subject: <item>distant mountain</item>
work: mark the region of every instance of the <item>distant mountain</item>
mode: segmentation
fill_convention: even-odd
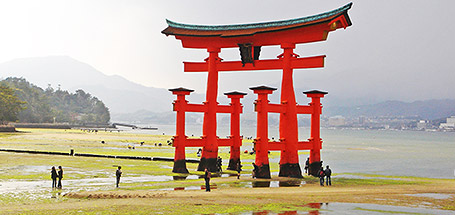
[[[0,78],[15,77],[23,77],[32,83],[45,89],[51,84],[54,89],[59,87],[72,91],[82,89],[87,92],[103,101],[113,114],[118,113],[130,113],[142,110],[152,110],[155,112],[160,112],[172,110],[172,101],[174,96],[166,89],[149,87],[137,84],[117,75],[109,76],[104,74],[87,64],[65,56],[52,56],[50,57],[22,58],[0,64]]]
[[[444,100],[433,100],[417,101],[408,103],[399,101],[389,101],[378,103],[378,104],[349,107],[338,107],[334,106],[326,108],[323,112],[326,115],[332,116],[337,115],[341,115],[347,117],[370,116],[417,116],[423,119],[431,120],[443,118],[450,116],[455,115],[455,100],[448,99]]]
[[[169,123],[176,119],[172,117],[172,102],[175,98],[167,89],[148,87],[132,82],[120,76],[115,75],[109,76],[104,74],[87,64],[65,56],[52,56],[48,57],[22,58],[0,64],[0,78],[12,77],[23,77],[32,83],[45,89],[50,83],[54,89],[59,87],[72,91],[82,89],[104,102],[111,112],[111,121],[132,121],[154,123]],[[323,114],[327,116],[341,115],[346,116],[419,116],[425,119],[434,119],[443,118],[455,114],[455,100],[434,100],[418,101],[409,103],[397,101],[390,101],[382,102],[374,100],[374,96],[355,99],[340,99],[330,93],[321,100],[324,107]],[[255,118],[253,103],[257,96],[249,91],[247,95],[242,101],[244,108],[243,120],[254,122]],[[310,89],[296,88],[296,97],[299,104],[305,105],[311,101],[302,92]],[[203,94],[192,93],[187,99],[192,103],[200,103],[205,100]],[[280,88],[268,98],[273,103],[279,103]],[[187,118],[189,122],[200,123],[201,114],[193,116]],[[220,96],[218,102],[222,104],[228,104],[229,100],[224,96]],[[273,87],[279,87],[278,81]]]

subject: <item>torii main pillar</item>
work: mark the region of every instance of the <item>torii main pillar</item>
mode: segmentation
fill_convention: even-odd
[[[280,171],[279,175],[289,177],[302,177],[298,156],[298,138],[297,109],[293,84],[293,69],[319,68],[323,67],[325,55],[309,57],[300,57],[293,52],[296,45],[327,40],[329,32],[352,25],[347,12],[351,7],[352,2],[344,6],[334,10],[316,15],[294,19],[262,23],[212,26],[182,24],[166,20],[169,26],[161,32],[167,36],[172,35],[177,39],[181,40],[183,48],[190,48],[205,49],[210,53],[205,62],[184,62],[184,72],[208,72],[207,91],[205,104],[207,108],[204,113],[203,138],[206,140],[198,170],[206,168],[210,170],[215,169],[218,146],[216,131],[216,123],[218,83],[218,73],[225,71],[247,71],[270,70],[282,70],[281,101],[283,110],[277,110],[280,115],[280,142],[283,146],[281,150]],[[261,46],[279,45],[283,49],[283,53],[276,59],[259,59]],[[224,48],[240,48],[241,61],[222,61],[217,54]],[[317,156],[313,156],[313,162],[320,162]],[[268,141],[263,140],[263,144],[269,144]],[[266,126],[258,123],[258,126]],[[263,164],[268,163],[261,160]]]
[[[217,126],[216,113],[218,102],[217,103],[218,83],[218,78],[217,61],[220,61],[218,54],[220,52],[220,48],[216,47],[210,47],[206,50],[209,52],[209,56],[207,60],[208,68],[207,86],[206,93],[206,100],[205,104],[208,108],[204,114],[203,127],[203,136],[206,140],[206,144],[203,148],[202,154],[199,165],[197,170],[202,172],[206,168],[211,171],[216,171],[216,164],[218,153],[217,134],[216,136]]]
[[[296,101],[293,84],[293,69],[291,65],[291,60],[296,57],[293,51],[296,45],[289,43],[285,43],[281,45],[283,52],[283,67],[281,91],[281,104],[287,103],[285,112],[280,113],[280,124],[279,128],[280,140],[285,142],[284,148],[281,152],[279,176],[284,176],[300,178],[303,177],[299,163],[297,146],[298,140],[298,126],[296,105]]]

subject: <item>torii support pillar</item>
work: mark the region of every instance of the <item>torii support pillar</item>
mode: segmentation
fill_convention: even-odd
[[[254,141],[254,148],[256,153],[255,166],[256,166],[254,174],[255,174],[256,178],[262,178],[269,179],[271,178],[269,162],[268,155],[269,150],[268,145],[269,142],[268,137],[268,104],[269,106],[268,94],[272,94],[276,88],[274,88],[263,86],[256,87],[250,88],[256,94],[258,94],[258,98],[255,102],[255,110],[257,113],[257,137]]]
[[[230,106],[232,107],[230,127],[231,131],[230,140],[231,138],[233,142],[230,148],[230,157],[229,164],[227,170],[237,170],[241,164],[240,157],[240,147],[242,144],[242,138],[240,135],[240,115],[242,112],[242,105],[239,100],[244,97],[247,93],[235,92],[228,92],[230,93],[225,93],[231,100]]]
[[[310,162],[309,169],[309,174],[314,176],[318,176],[318,172],[322,166],[320,154],[320,151],[322,147],[322,141],[320,137],[320,115],[322,112],[322,106],[320,102],[320,98],[322,98],[328,93],[317,90],[310,91],[304,92],[307,96],[312,99],[310,106],[311,110],[312,108],[311,115],[311,135],[309,140],[312,145],[310,150],[309,161]]]
[[[176,134],[173,138],[173,146],[175,147],[174,164],[172,172],[177,173],[189,173],[186,166],[185,147],[185,138],[186,140],[185,131],[185,106],[189,103],[185,100],[185,96],[190,94],[193,90],[182,88],[177,88],[175,89],[168,89],[175,95],[177,95],[177,99],[173,103],[173,109],[177,112],[176,125]]]

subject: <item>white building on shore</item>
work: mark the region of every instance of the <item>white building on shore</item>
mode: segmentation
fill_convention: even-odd
[[[344,117],[340,116],[333,116],[328,119],[328,125],[331,126],[335,127],[339,126],[343,126],[346,125],[346,119]]]
[[[455,130],[455,116],[450,116],[452,117],[447,118],[446,123],[441,123],[440,125],[440,129],[445,130]]]

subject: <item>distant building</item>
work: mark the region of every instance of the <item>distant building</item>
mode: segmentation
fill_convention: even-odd
[[[448,119],[446,120],[448,124],[450,124],[454,125],[455,123],[455,116],[451,116],[450,118],[446,118]]]
[[[359,119],[359,124],[362,125],[366,123],[367,118],[364,116],[360,116]]]
[[[424,120],[420,120],[419,123],[418,121],[416,126],[418,130],[424,130],[429,128],[429,124],[428,121]]]
[[[344,117],[340,116],[333,116],[335,117],[330,117],[328,121],[329,126],[337,127],[338,126],[342,126],[346,125],[346,121]]]
[[[446,123],[441,123],[440,125],[440,129],[445,130],[455,130],[455,116],[451,116],[451,117],[446,119]]]

